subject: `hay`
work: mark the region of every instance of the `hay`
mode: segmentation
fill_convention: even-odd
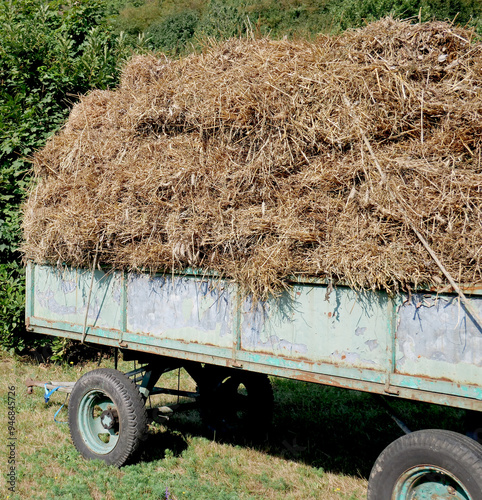
[[[437,286],[446,280],[411,228],[418,227],[448,271],[460,282],[481,283],[482,233],[482,44],[472,41],[473,33],[438,21],[414,25],[388,18],[338,37],[321,37],[314,42],[234,39],[207,47],[204,52],[175,61],[139,55],[125,67],[118,90],[91,92],[75,105],[66,126],[33,159],[38,182],[24,208],[25,257],[38,262],[63,262],[76,266],[90,266],[99,241],[99,262],[119,269],[161,271],[197,266],[237,280],[247,290],[261,298],[284,287],[288,276],[316,276],[345,281],[353,286],[392,291],[422,285]]]

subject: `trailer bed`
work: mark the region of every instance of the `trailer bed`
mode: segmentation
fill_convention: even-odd
[[[31,331],[99,344],[186,360],[237,368],[272,375],[482,411],[482,329],[464,308],[456,294],[429,291],[391,297],[384,292],[360,291],[315,280],[298,280],[278,297],[256,303],[242,295],[234,283],[198,272],[175,275],[153,275],[96,270],[92,276],[92,271],[30,264],[27,269],[27,326]],[[465,288],[474,308],[482,315],[482,286]]]

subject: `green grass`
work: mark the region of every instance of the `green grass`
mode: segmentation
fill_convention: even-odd
[[[86,372],[96,368],[95,362],[77,366],[39,365],[22,359],[0,355],[0,375],[3,382],[0,390],[2,443],[6,442],[7,394],[9,385],[16,385],[17,429],[17,491],[9,498],[62,499],[166,499],[166,489],[171,499],[289,499],[360,500],[366,497],[367,478],[373,463],[382,449],[402,433],[382,408],[367,394],[282,379],[273,379],[275,398],[275,415],[272,428],[263,440],[255,444],[240,438],[224,443],[210,439],[196,411],[177,414],[171,418],[168,426],[152,425],[139,463],[118,469],[97,461],[86,462],[76,451],[70,440],[68,425],[54,423],[53,416],[65,399],[65,394],[54,393],[49,403],[45,405],[41,388],[36,388],[33,395],[27,395],[23,381],[30,376],[42,381],[57,380],[74,381]],[[394,405],[411,429],[438,427],[461,431],[464,411],[424,404],[396,401]],[[177,371],[163,376],[163,386],[177,387]],[[193,382],[182,372],[180,388],[193,389]],[[167,404],[176,398],[156,396],[152,401],[153,405]],[[0,456],[3,478],[7,465],[4,447]],[[8,491],[2,481],[1,498],[7,498]],[[67,420],[67,412],[63,408],[57,420]],[[120,368],[125,371],[132,369],[132,363],[123,363]],[[112,367],[112,360],[104,360],[102,366]]]

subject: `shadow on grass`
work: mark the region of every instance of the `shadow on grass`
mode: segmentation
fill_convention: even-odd
[[[166,428],[150,433],[142,460],[149,461],[163,458],[168,450],[177,457],[187,448],[186,436],[200,436],[236,446],[251,447],[270,455],[296,461],[330,472],[368,478],[372,466],[378,456],[387,445],[402,435],[403,431],[397,426],[385,410],[371,394],[282,379],[274,379],[275,408],[272,426],[267,432],[255,439],[249,438],[246,434],[221,437],[203,426],[198,413],[194,410],[173,415]],[[389,402],[410,429],[441,428],[462,432],[465,411],[423,403],[390,399]]]
[[[169,454],[175,456],[180,456],[184,450],[188,449],[188,442],[181,431],[174,428],[153,431],[150,431],[146,440],[143,444],[142,451],[138,461],[149,462],[164,459]]]

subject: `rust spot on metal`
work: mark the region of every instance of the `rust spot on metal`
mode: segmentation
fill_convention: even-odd
[[[117,335],[121,330],[120,330],[116,328],[102,328],[102,330],[106,331],[111,332]],[[95,326],[90,326],[88,325],[89,328],[99,328]]]
[[[36,381],[30,378],[28,378],[27,380],[26,378],[25,385],[28,387],[26,388],[31,390],[30,391],[27,393],[31,394],[32,393],[31,389],[35,384]]]
[[[215,348],[219,347],[219,346],[213,343],[195,340],[187,340],[179,338],[170,338],[167,340],[172,340],[180,343],[186,345],[198,345],[211,347],[215,347]],[[165,340],[157,336],[153,336],[156,338],[158,338],[161,340]]]
[[[482,282],[477,284],[460,284],[459,286],[462,291],[467,294],[480,294],[482,291]],[[430,287],[429,289],[431,292],[443,294],[444,293],[457,293],[452,286],[448,285],[442,288],[440,287]]]
[[[393,396],[398,396],[400,395],[400,391],[397,389],[392,389],[392,386],[389,386],[384,389],[384,391],[385,393]]]
[[[445,382],[456,385],[459,389],[461,387],[461,383],[455,383],[454,380],[447,377],[439,376],[441,377],[434,378],[427,375],[421,374],[415,374],[407,372],[402,371],[398,369],[394,371],[395,374],[400,375],[411,377],[413,378],[415,376],[420,379],[422,379],[425,381],[437,383],[440,382]]]
[[[243,364],[235,361],[229,360],[227,360],[226,365],[234,368],[243,368]]]

